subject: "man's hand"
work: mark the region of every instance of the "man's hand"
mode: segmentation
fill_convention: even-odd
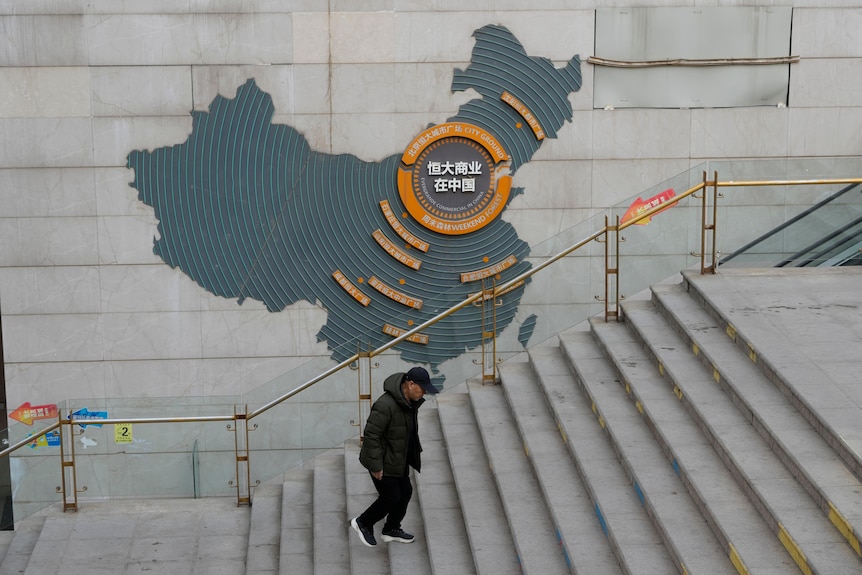
[[[377,481],[381,480],[383,476],[383,472],[381,469],[380,471],[372,472],[371,473],[372,477],[374,477]]]

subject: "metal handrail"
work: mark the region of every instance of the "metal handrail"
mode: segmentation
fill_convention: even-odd
[[[488,297],[488,293],[483,289],[446,310],[367,353],[353,355],[302,384],[251,412],[238,412],[228,415],[142,418],[121,418],[99,419],[98,424],[131,424],[188,423],[251,420],[310,387],[349,366],[362,357],[373,357],[381,354],[418,333],[481,299]],[[598,240],[612,232],[617,233],[648,218],[678,203],[684,199],[706,188],[766,186],[801,185],[862,184],[862,178],[806,180],[731,181],[719,182],[716,173],[713,181],[708,181],[704,172],[703,181],[663,203],[647,210],[624,222],[610,225],[606,222],[602,228],[504,283],[495,286],[491,291],[494,298],[505,292],[589,243]],[[93,424],[93,420],[84,418],[78,419],[70,411],[65,418],[61,410],[58,421],[0,451],[1,458],[25,446],[30,445],[37,439],[59,428],[62,446],[63,440],[63,426],[68,426]],[[73,503],[67,503],[69,495],[65,491],[65,467],[72,467],[74,477],[74,447],[71,462],[67,462],[61,452],[63,471],[64,509],[77,509],[77,491],[73,489]],[[247,434],[249,429],[246,423],[244,446],[240,449],[241,437],[237,437],[237,462],[243,457],[247,464],[248,456],[239,456],[241,449],[248,450]],[[242,497],[237,477],[238,503],[250,503],[250,497]],[[715,227],[715,220],[708,225],[704,214],[703,227]],[[702,252],[705,252],[705,237],[701,236]],[[703,199],[705,213],[707,199],[705,193]]]
[[[862,184],[862,178],[842,178],[838,179],[825,179],[803,180],[777,180],[755,181],[735,181],[731,180],[722,182],[717,180],[715,183],[718,187],[736,187],[769,186],[806,185],[821,185],[844,184]]]
[[[36,433],[25,438],[7,447],[0,451],[0,457],[7,456],[18,449],[29,445],[39,438],[44,436],[60,427],[60,422],[58,421],[50,425]]]
[[[858,188],[859,184],[848,184],[841,190],[820,201],[803,211],[787,220],[782,224],[756,239],[751,241],[722,258],[722,264],[727,263],[742,253],[748,250],[766,238],[782,231],[805,218],[831,202],[836,198],[840,197],[854,189]]]

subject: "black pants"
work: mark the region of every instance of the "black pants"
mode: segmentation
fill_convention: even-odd
[[[409,467],[402,477],[385,476],[380,480],[371,477],[379,496],[359,517],[360,521],[370,528],[380,520],[387,517],[382,530],[401,529],[401,522],[405,515],[413,490],[409,475]]]

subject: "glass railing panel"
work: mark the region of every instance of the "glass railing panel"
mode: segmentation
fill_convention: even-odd
[[[15,521],[40,511],[62,500],[62,492],[56,489],[61,486],[61,462],[59,456],[59,431],[55,430],[34,440],[11,454],[9,458],[10,480],[13,487],[13,515]],[[16,415],[25,421],[12,421],[7,429],[2,431],[2,436],[4,440],[3,449],[23,441],[30,437],[35,437],[58,421],[57,411],[66,405],[62,403],[50,406],[56,409],[49,414],[45,410],[45,406],[33,406],[37,408],[43,408],[41,412],[29,414],[20,413]]]
[[[834,185],[799,185],[784,187],[782,205],[751,205],[748,199],[752,197],[751,190],[746,188],[726,188],[720,210],[722,227],[743,241],[735,251],[725,254],[720,259],[720,265],[731,267],[766,267],[790,265],[821,265],[843,248],[857,243],[862,212],[862,186]],[[750,220],[756,216],[763,227],[750,226],[746,231],[745,222]]]
[[[592,241],[531,278],[532,285],[520,307],[519,315],[535,317],[535,327],[529,345],[547,340],[605,310],[605,244],[599,241]],[[692,245],[699,245],[699,236],[694,231],[700,219],[693,219],[688,200],[655,216],[656,223],[630,226],[619,235],[627,240],[620,243],[619,294],[631,295],[688,265],[691,259],[688,255]],[[634,213],[656,197],[668,198],[667,189],[679,194],[702,182],[706,164],[700,164],[648,189],[608,210],[604,210],[532,248],[530,258],[534,268],[542,265],[544,261],[601,230],[607,222],[615,226],[617,216],[623,222],[627,212]],[[660,231],[669,222],[675,222],[676,228],[685,228],[681,238],[677,229],[667,232]],[[615,293],[609,293],[608,298],[613,300]],[[678,234],[671,241],[671,234]]]
[[[337,365],[330,355],[322,355],[317,357],[307,358],[294,368],[250,390],[242,395],[242,402],[251,405],[263,405],[295,389]],[[342,347],[345,353],[352,355],[357,353],[357,345],[361,345],[357,339]],[[250,406],[249,411],[255,411]]]
[[[250,421],[255,429],[249,436],[252,483],[266,481],[301,463],[358,435],[360,427],[359,377],[363,377],[363,393],[369,393],[376,399],[382,392],[383,380],[391,373],[407,369],[394,353],[381,354],[370,359],[366,358],[351,367],[344,368],[302,392],[270,408]],[[319,371],[313,374],[296,374],[290,380],[297,386],[322,373]],[[267,404],[248,403],[249,411],[255,412]],[[336,365],[333,360],[326,370]]]
[[[13,512],[15,521],[36,513],[62,500],[62,493],[56,490],[61,484],[61,465],[58,453],[46,453],[45,449],[39,453],[25,448],[10,457],[11,480],[14,487],[13,494]]]
[[[816,201],[816,194],[824,192],[816,187],[778,186],[739,187],[724,187],[719,190],[721,194],[717,218],[720,226],[718,240],[719,262],[724,257],[780,225]],[[753,162],[710,162],[710,169],[718,172],[719,181],[751,181],[808,179],[821,172],[821,166],[813,166],[808,171],[802,165],[788,164],[786,158]],[[765,247],[767,253],[775,249],[781,249],[780,245]]]
[[[857,210],[857,216],[852,223],[830,233],[810,249],[806,250],[804,254],[799,255],[787,264],[799,267],[806,266],[821,266],[825,267],[849,265],[862,265],[862,214]]]
[[[720,265],[736,265],[754,267],[768,267],[795,253],[804,246],[817,241],[819,236],[837,223],[842,224],[841,218],[836,218],[838,210],[827,209],[793,229],[785,230],[780,228],[807,210],[831,196],[845,186],[805,184],[746,187],[721,187],[718,214],[718,245]],[[845,157],[841,158],[830,158],[751,160],[747,161],[733,160],[710,161],[707,176],[712,179],[715,173],[721,182],[780,181],[809,181],[859,177],[862,172],[862,158]],[[833,206],[843,204],[849,197],[835,202]],[[746,246],[746,255],[735,254]]]
[[[630,225],[621,232],[619,271],[619,289],[622,297],[633,297],[653,284],[678,274],[681,270],[700,264],[702,213],[702,191],[687,197],[639,224]],[[626,214],[634,213],[633,207],[640,205],[642,200],[645,206],[660,202],[680,195],[703,182],[703,166],[697,166],[645,191],[634,200],[613,208],[614,220],[619,215],[621,224],[626,222]]]
[[[164,423],[99,424],[100,419],[189,419],[197,417],[231,416],[240,399],[237,395],[217,397],[126,398],[106,398],[69,401],[64,417],[73,412],[75,420],[86,418],[86,422],[64,427],[64,434],[72,429],[78,487],[82,498],[175,497],[191,498],[196,496],[227,495],[232,493],[231,483],[235,478],[235,438],[230,421],[180,421]]]
[[[532,270],[545,265],[547,260],[579,243],[584,245],[529,278],[529,284],[523,295],[518,310],[518,327],[498,335],[497,349],[511,354],[522,352],[525,348],[545,341],[566,329],[584,321],[588,317],[603,310],[605,304],[595,296],[602,296],[604,289],[604,244],[589,239],[605,226],[605,218],[610,215],[604,211],[559,233],[538,245],[532,246],[528,259]]]
[[[784,158],[749,160],[713,160],[708,163],[708,178],[712,179],[713,173],[717,172],[719,181],[757,181],[780,180],[817,180],[847,178],[857,178],[862,172],[862,157],[826,157],[824,158]],[[815,197],[819,192],[812,192]]]
[[[252,429],[249,436],[251,480],[253,484],[266,481],[316,455],[356,435],[358,430],[351,425],[351,419],[356,417],[358,393],[355,371],[345,368],[317,383],[313,386],[265,411],[248,422]],[[281,395],[293,390],[336,365],[335,361],[327,357],[313,360],[270,382],[265,386],[278,392],[267,395],[257,390],[243,397],[249,412],[253,413]]]

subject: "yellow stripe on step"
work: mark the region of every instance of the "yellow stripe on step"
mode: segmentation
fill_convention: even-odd
[[[812,572],[807,563],[807,559],[805,555],[798,545],[792,538],[781,523],[779,521],[779,539],[785,547],[802,572],[806,575],[812,575]]]
[[[830,501],[829,503],[830,510],[829,515],[829,519],[836,527],[845,539],[849,542],[851,546],[858,555],[862,556],[862,551],[860,551],[860,541],[856,536],[852,527],[847,520]]]

